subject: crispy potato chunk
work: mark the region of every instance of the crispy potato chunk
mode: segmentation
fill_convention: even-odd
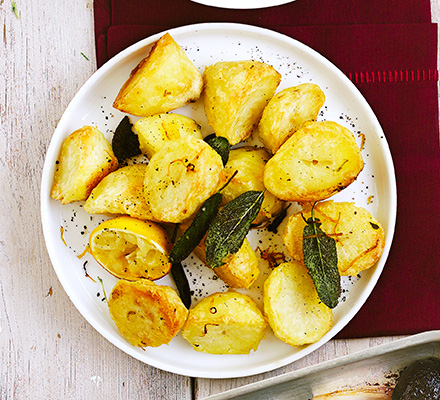
[[[182,335],[197,351],[215,354],[248,354],[251,350],[255,351],[265,335],[267,323],[258,307],[251,297],[240,293],[227,292],[225,293],[215,293],[201,300],[195,307],[191,309],[182,331]]]
[[[218,153],[202,140],[189,136],[169,142],[153,155],[145,173],[144,192],[146,200],[155,218],[160,221],[178,223],[191,216],[201,205],[206,199],[216,192],[218,185],[224,180],[222,159]]]
[[[233,175],[235,171],[239,171],[236,175],[222,191],[223,198],[225,203],[229,202],[243,193],[250,190],[262,191],[265,189],[263,181],[264,168],[270,157],[267,151],[263,148],[257,148],[246,146],[230,150],[229,159],[225,167],[225,173],[227,180]],[[257,225],[265,222],[280,213],[283,208],[284,202],[269,192],[266,192],[264,198],[260,211],[253,223]]]
[[[143,188],[145,172],[148,164],[136,164],[122,167],[106,176],[91,192],[84,205],[84,210],[90,214],[124,214],[141,219],[155,220],[149,207],[144,198]]]
[[[201,74],[178,44],[173,39],[167,32],[154,46],[149,55],[139,63],[121,89],[114,102],[113,106],[120,111],[139,116],[147,116],[167,112],[178,108],[190,102],[196,101],[200,96],[203,86],[203,80]]]
[[[226,263],[221,266],[214,269],[215,274],[232,288],[247,288],[251,287],[258,277],[260,273],[258,257],[255,252],[251,247],[249,241],[245,239],[238,252],[233,255]]]
[[[203,98],[205,111],[210,125],[218,136],[226,137],[231,145],[237,144],[250,136],[258,124],[265,107],[274,94],[281,80],[281,75],[270,65],[255,61],[225,61],[206,67],[203,77],[204,77],[205,88]]]
[[[380,224],[368,211],[349,202],[340,202],[327,201],[315,204],[314,211],[315,217],[321,221],[321,230],[335,239],[338,258],[338,268],[341,276],[354,275],[373,266],[381,256],[385,242],[384,231]],[[301,212],[292,215],[289,219],[283,234],[283,241],[290,256],[299,261],[303,261],[302,238],[305,223],[301,215],[308,219],[312,211],[309,206]]]
[[[90,126],[86,126],[73,132],[65,139],[61,146],[60,152],[56,164],[53,185],[51,191],[51,197],[56,200],[60,200],[62,204],[66,204],[78,201],[86,200],[92,190],[105,176],[118,167],[118,162],[109,143],[101,132],[95,128]]]
[[[354,181],[363,168],[364,163],[358,146],[352,133],[344,127],[334,122],[328,121],[307,123],[284,143],[272,158],[267,162],[264,173],[264,183],[266,188],[277,197],[284,200],[302,202],[313,202],[327,198],[342,190]]]
[[[281,264],[274,269],[264,283],[263,301],[265,314],[274,333],[278,338],[292,346],[300,346],[317,342],[330,330],[333,320],[333,314],[331,309],[321,302],[317,294],[314,284],[305,267],[297,261],[292,261]]]
[[[325,95],[318,85],[311,83],[305,83],[297,86],[285,89],[275,95],[269,102],[264,111],[259,124],[259,137],[265,147],[275,153],[284,142],[295,132],[302,127],[305,122],[309,121],[316,120],[319,111],[323,105],[325,100]]]
[[[188,135],[192,135],[196,138],[203,139],[200,125],[192,119],[182,115],[176,114],[160,114],[139,119],[135,124],[134,128],[138,135],[141,151],[149,158],[151,158],[153,154],[162,148],[165,143]]]
[[[145,279],[132,282],[119,280],[113,289],[108,302],[110,314],[122,336],[134,346],[144,347],[148,346],[156,347],[169,343],[174,336],[180,331],[186,319],[188,311],[175,291],[171,287],[158,285]]]
[[[249,241],[245,239],[238,252],[233,255],[226,263],[219,267],[213,269],[216,275],[221,279],[229,286],[233,288],[249,288],[256,280],[260,274],[259,263],[256,253],[251,247]],[[205,252],[205,247],[203,242],[202,249],[196,248],[195,253],[206,265]]]

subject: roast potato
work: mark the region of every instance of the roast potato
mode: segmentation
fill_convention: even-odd
[[[258,130],[260,139],[266,148],[275,153],[284,142],[295,132],[302,127],[305,122],[316,120],[318,114],[325,101],[325,95],[319,86],[313,83],[304,83],[297,86],[286,88],[275,95],[264,109]]]
[[[143,188],[145,172],[148,164],[136,164],[123,167],[112,172],[103,179],[100,182],[92,191],[84,204],[84,210],[90,214],[124,214],[141,219],[155,220],[149,207],[144,198]]]
[[[305,266],[296,261],[289,261],[281,264],[273,270],[264,283],[263,300],[265,314],[274,333],[278,338],[292,346],[300,346],[317,342],[330,330],[333,320],[333,311],[320,301],[313,282]]]
[[[215,274],[232,288],[250,288],[260,275],[259,261],[255,252],[251,247],[249,241],[245,238],[242,245],[237,253],[236,253],[224,264],[214,269]]]
[[[175,291],[171,287],[158,285],[145,279],[132,282],[119,280],[112,290],[108,303],[110,315],[122,336],[134,346],[145,347],[149,346],[156,347],[169,343],[174,336],[180,331],[186,319],[188,311]]]
[[[56,164],[53,185],[51,189],[51,197],[56,200],[60,200],[62,204],[66,204],[78,201],[86,200],[92,190],[105,176],[118,167],[118,161],[114,154],[110,144],[99,130],[90,126],[85,126],[70,134],[64,141],[61,146],[60,152]]]
[[[208,197],[215,193],[224,178],[223,171],[223,164],[220,155],[205,142],[192,136],[186,136],[167,143],[157,152],[153,155],[146,170],[144,184],[144,195],[155,219],[165,222],[179,223],[192,215]]]
[[[263,181],[263,177],[265,165],[270,157],[267,151],[263,148],[258,148],[247,146],[232,149],[229,154],[229,159],[225,167],[225,175],[228,180],[237,170],[237,174],[234,177],[222,191],[223,198],[225,203],[229,202],[243,193],[250,190],[261,191],[265,189]],[[270,192],[266,192],[263,203],[257,216],[253,223],[257,225],[265,222],[280,213],[283,208],[284,202],[276,197]]]
[[[203,139],[200,125],[192,119],[183,115],[175,114],[157,114],[157,115],[141,118],[135,123],[134,128],[138,135],[140,148],[141,152],[149,158],[151,158],[153,154],[163,147],[164,144],[171,140],[174,140],[187,135],[192,135],[199,139]]]
[[[379,222],[365,209],[349,202],[335,202],[331,200],[315,204],[314,211],[315,218],[321,221],[321,230],[335,239],[338,258],[338,269],[341,276],[354,275],[373,266],[378,260],[382,254],[385,242],[384,231]],[[283,241],[290,256],[299,261],[303,261],[302,238],[305,223],[303,218],[310,218],[311,208],[307,207],[302,211],[290,216],[283,234]]]
[[[120,111],[137,116],[147,116],[167,112],[178,108],[190,102],[196,101],[200,96],[203,86],[203,80],[199,71],[189,59],[186,54],[174,40],[168,32],[154,45],[149,55],[138,64],[122,87],[114,102],[113,106]]]
[[[188,317],[182,330],[182,335],[197,351],[215,354],[247,354],[252,350],[256,350],[261,340],[265,335],[267,323],[258,307],[251,297],[244,294],[232,292],[215,293],[201,300],[194,308],[190,309]]]
[[[264,183],[266,188],[277,197],[284,200],[302,202],[300,203],[318,201],[329,197],[342,190],[355,180],[364,165],[360,150],[352,133],[346,128],[332,121],[319,121],[307,123],[284,143],[271,159],[267,162],[264,173]]]
[[[203,76],[205,87],[203,97],[204,107],[208,122],[218,136],[226,137],[231,145],[237,144],[249,137],[258,125],[264,108],[275,93],[282,77],[272,66],[257,61],[247,60],[245,61],[223,61],[207,67]]]

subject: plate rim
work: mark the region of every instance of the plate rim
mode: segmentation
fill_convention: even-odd
[[[233,9],[255,9],[266,8],[283,5],[290,3],[296,1],[294,0],[244,0],[245,4],[240,3],[240,1],[230,0],[223,0],[222,4],[215,3],[215,0],[190,0],[196,3],[204,5],[218,8]]]
[[[240,23],[215,23],[206,23],[191,24],[165,30],[138,41],[120,52],[105,63],[90,76],[76,93],[64,111],[54,131],[46,152],[41,181],[40,210],[45,242],[52,265],[63,288],[78,311],[97,331],[111,343],[126,353],[146,364],[173,373],[191,377],[217,379],[250,376],[274,370],[289,364],[302,358],[325,344],[345,327],[357,313],[371,294],[384,268],[394,236],[397,213],[397,190],[394,165],[386,137],[380,124],[374,112],[360,91],[346,75],[330,61],[315,50],[299,41],[286,35],[266,28]],[[273,362],[238,373],[229,374],[221,370],[215,375],[199,370],[195,371],[169,365],[158,360],[151,360],[147,361],[139,356],[130,345],[107,334],[93,315],[75,299],[75,294],[62,273],[56,259],[54,247],[49,239],[49,227],[43,222],[49,213],[50,193],[44,190],[53,179],[49,174],[52,169],[48,162],[48,154],[52,153],[59,148],[53,139],[69,117],[70,112],[74,108],[85,92],[109,70],[126,57],[141,48],[152,44],[167,32],[172,35],[211,29],[220,30],[233,30],[237,32],[259,34],[287,42],[295,48],[316,58],[334,73],[349,86],[362,106],[368,113],[370,121],[375,127],[377,131],[383,133],[383,139],[382,144],[386,158],[386,170],[390,188],[389,199],[390,208],[395,210],[390,217],[384,249],[381,258],[378,262],[382,267],[377,267],[366,284],[362,295],[356,303],[356,307],[351,307],[344,317],[344,321],[338,321],[342,327],[336,328],[338,324],[332,326],[332,330],[316,343],[308,345],[301,357],[290,356],[282,362]],[[62,135],[58,135],[59,142]]]

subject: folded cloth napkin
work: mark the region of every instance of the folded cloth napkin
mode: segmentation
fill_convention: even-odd
[[[297,0],[281,6],[250,10],[233,10],[201,5],[188,0],[160,0],[95,0],[94,4],[95,18],[95,35],[97,43],[97,52],[98,66],[121,50],[128,46],[134,37],[136,42],[144,37],[136,36],[136,30],[126,29],[123,34],[118,27],[125,25],[141,25],[150,27],[150,34],[160,32],[163,28],[167,29],[184,25],[206,22],[235,22],[271,28],[282,26],[338,25],[361,24],[419,23],[431,21],[430,0],[389,0],[385,1],[377,0]],[[116,28],[119,32],[111,32]],[[334,42],[336,49],[338,44]],[[107,39],[109,47],[107,50]]]
[[[255,10],[230,10],[200,5],[187,0],[180,0],[177,8],[175,0],[95,0],[95,26],[98,66],[129,45],[151,35],[177,26],[203,22],[239,22],[269,28],[290,36],[314,48],[340,68],[360,90],[375,112],[383,128],[389,144],[395,165],[398,193],[398,213],[394,240],[384,271],[370,297],[352,321],[339,333],[338,338],[367,337],[385,335],[411,334],[440,327],[440,254],[437,250],[440,236],[440,160],[437,79],[437,25],[430,22],[430,0],[383,1],[345,0],[298,0],[285,5]]]

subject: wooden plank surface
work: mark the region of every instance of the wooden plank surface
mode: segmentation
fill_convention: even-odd
[[[0,20],[2,24],[2,38],[0,42],[0,208],[1,212],[0,243],[0,400],[17,399],[202,399],[209,395],[264,378],[300,368],[394,340],[394,337],[353,340],[334,340],[310,355],[284,368],[254,377],[224,380],[193,379],[161,371],[135,360],[115,347],[94,330],[75,308],[58,281],[45,248],[40,219],[40,180],[46,150],[58,121],[73,96],[95,70],[93,23],[93,4],[91,0],[65,1],[55,2],[47,0],[15,1],[19,18],[14,14],[10,0],[0,0]],[[433,20],[439,21],[439,0],[433,1]]]

